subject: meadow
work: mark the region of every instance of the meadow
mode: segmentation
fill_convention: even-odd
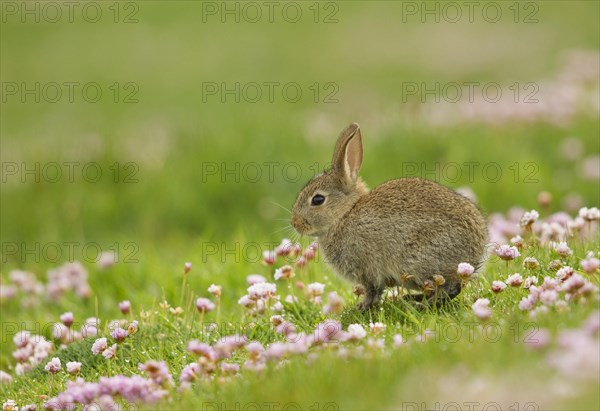
[[[0,2],[1,123],[0,400],[4,409],[68,409],[337,410],[600,409],[600,241],[598,208],[600,204],[600,48],[599,2],[581,1],[499,2],[410,2],[373,1],[303,2]],[[477,274],[464,273],[466,288],[446,307],[418,307],[406,301],[398,289],[389,289],[380,307],[363,313],[355,308],[360,296],[326,264],[312,238],[299,238],[290,227],[288,211],[305,182],[328,165],[337,134],[353,120],[361,124],[365,152],[361,175],[370,187],[399,176],[430,178],[473,197],[489,219],[489,262]]]

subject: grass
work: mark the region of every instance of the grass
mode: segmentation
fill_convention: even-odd
[[[157,1],[139,3],[138,24],[117,24],[106,18],[93,25],[77,17],[75,23],[23,23],[10,16],[0,26],[2,83],[97,82],[105,94],[96,104],[83,101],[48,103],[3,94],[0,128],[2,170],[0,228],[2,251],[0,276],[4,290],[14,269],[29,270],[43,283],[47,272],[70,260],[80,260],[88,271],[92,296],[83,299],[70,292],[55,301],[40,295],[32,301],[22,294],[1,301],[0,369],[14,375],[13,336],[19,330],[32,330],[50,338],[51,326],[66,310],[75,313],[76,323],[93,316],[102,319],[101,334],[106,335],[109,320],[123,318],[117,303],[129,299],[134,307],[127,320],[139,319],[139,331],[126,339],[113,362],[91,354],[92,338],[76,342],[52,353],[63,361],[80,360],[85,381],[95,381],[101,376],[139,374],[138,364],[151,359],[166,361],[175,380],[193,357],[185,348],[193,337],[212,342],[220,335],[240,331],[265,345],[283,339],[264,317],[248,317],[237,301],[246,291],[246,276],[255,272],[272,280],[273,268],[262,265],[258,255],[289,235],[287,210],[305,181],[328,163],[337,132],[352,120],[362,124],[365,152],[362,176],[371,188],[387,180],[411,173],[437,180],[454,188],[470,186],[486,214],[505,213],[513,206],[540,209],[543,218],[564,209],[574,216],[579,207],[600,205],[597,179],[585,177],[584,165],[600,153],[596,78],[581,82],[590,99],[555,105],[575,108],[575,113],[562,123],[552,114],[529,120],[513,118],[498,122],[480,118],[456,121],[458,105],[402,98],[403,83],[498,82],[510,97],[509,85],[533,82],[540,86],[538,107],[554,106],[547,93],[564,75],[597,68],[597,58],[574,64],[567,56],[573,49],[597,53],[599,47],[598,2],[539,2],[538,24],[514,23],[507,3],[501,3],[506,17],[497,22],[422,23],[416,18],[403,23],[401,2],[339,2],[338,24],[314,24],[307,18],[298,23],[201,23],[202,4],[182,1],[177,8]],[[380,309],[365,314],[353,308],[357,300],[350,287],[320,259],[299,271],[298,280],[324,283],[326,292],[337,291],[346,302],[342,313],[324,315],[319,308],[301,298],[299,305],[287,305],[283,316],[307,333],[327,317],[343,324],[386,323],[384,351],[367,347],[367,342],[340,344],[351,352],[341,359],[335,343],[289,358],[284,365],[270,364],[261,374],[243,370],[240,377],[196,383],[190,391],[171,390],[165,403],[139,406],[163,409],[240,409],[295,408],[320,410],[351,409],[450,409],[451,403],[500,404],[502,409],[599,409],[598,379],[567,374],[549,365],[548,358],[561,354],[560,337],[568,329],[579,329],[598,307],[597,297],[533,318],[516,307],[528,290],[512,287],[493,295],[490,283],[521,271],[521,258],[507,271],[504,263],[492,260],[456,301],[441,310],[419,310],[400,301],[385,301]],[[299,83],[305,95],[298,101],[222,102],[220,98],[202,98],[202,82],[262,82]],[[39,403],[63,390],[69,377],[64,371],[52,378],[41,366],[0,389],[0,399]],[[218,321],[214,311],[201,318],[191,303],[195,296],[205,296],[212,282],[223,286],[218,331],[207,335],[201,322]],[[575,254],[567,262],[577,269],[586,252],[599,250],[598,231],[586,240],[567,239]],[[58,163],[63,176],[55,183],[22,171]],[[477,298],[489,298],[493,316],[487,323],[476,320],[470,307]],[[104,270],[94,263],[97,249],[118,251],[118,263]],[[553,276],[546,266],[555,256],[547,247],[530,250],[542,263],[536,277]],[[543,349],[532,349],[524,340],[546,329],[552,338]],[[98,182],[87,182],[80,170],[92,161],[104,172]],[[137,103],[122,102],[128,81],[138,85]],[[329,82],[335,82],[337,103],[322,102]],[[492,162],[503,172],[497,181],[481,171]],[[536,197],[543,190],[553,195],[550,205],[541,209]],[[567,154],[569,136],[581,144],[580,155]],[[164,301],[185,310],[179,319],[160,305]],[[421,344],[415,338],[427,329],[436,331],[432,340]],[[64,162],[78,162],[73,181],[69,181]],[[182,294],[183,263],[194,263]],[[393,349],[392,336],[401,333],[409,343]],[[232,360],[243,365],[248,353],[241,349]],[[459,165],[461,177],[449,178],[450,166]],[[317,82],[321,96],[316,104],[310,87]],[[110,85],[119,83],[119,101],[115,103]],[[598,272],[585,277],[598,286]],[[20,168],[14,176],[5,168],[10,164]],[[478,163],[471,177],[465,164]],[[283,296],[289,291],[281,281],[277,288]],[[486,333],[498,331],[498,341]],[[257,164],[260,176],[250,174]],[[366,346],[362,354],[353,346]]]

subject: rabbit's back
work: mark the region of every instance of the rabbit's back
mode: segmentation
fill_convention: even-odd
[[[376,276],[381,283],[400,284],[400,276],[404,274],[413,275],[415,287],[420,286],[423,281],[437,274],[449,277],[455,275],[458,263],[467,262],[476,267],[482,262],[487,237],[486,222],[478,208],[467,198],[446,187],[429,180],[413,178],[403,178],[389,181],[377,187],[361,198],[344,218],[321,240],[326,257],[340,273],[353,280],[360,281],[360,276]]]

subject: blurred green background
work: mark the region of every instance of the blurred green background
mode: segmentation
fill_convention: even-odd
[[[452,4],[390,1],[302,2],[277,4],[271,16],[265,2],[237,3],[177,1],[136,2],[97,2],[93,8],[78,2],[71,16],[67,7],[61,5],[62,18],[43,3],[27,2],[35,14],[23,14],[25,2],[2,2],[1,51],[2,108],[1,121],[2,198],[1,203],[2,273],[19,266],[40,272],[52,265],[47,258],[27,255],[24,250],[54,242],[82,244],[97,243],[105,250],[115,246],[126,256],[126,243],[136,244],[136,257],[162,259],[167,266],[179,266],[181,254],[200,261],[200,241],[230,242],[234,240],[279,241],[289,215],[281,206],[289,208],[306,179],[328,163],[337,133],[352,120],[362,124],[366,156],[361,174],[370,186],[407,174],[438,170],[424,176],[454,187],[471,187],[485,212],[506,211],[511,205],[537,207],[537,193],[546,190],[554,195],[550,210],[598,205],[598,83],[599,3],[594,1],[478,2],[470,17],[468,7],[459,1],[461,18]],[[456,104],[421,92],[428,87],[467,82],[498,83],[502,88],[502,100],[488,105],[481,102],[481,88],[475,89],[475,101],[469,102],[465,93]],[[483,165],[496,162],[503,175],[495,182],[481,173]],[[281,90],[289,82],[298,84],[303,95],[295,102]],[[91,162],[90,176],[100,167],[102,175],[98,182],[86,182],[81,169]],[[461,166],[461,178],[446,178],[442,170],[451,162]],[[220,95],[222,84],[240,84],[240,94]],[[256,88],[248,83],[261,84],[262,96],[252,103]],[[82,90],[91,82],[103,92],[95,103],[95,88]],[[277,82],[271,102],[265,83]],[[538,102],[523,104],[523,99],[533,91]],[[479,163],[470,179],[465,163]],[[61,165],[62,177],[53,183],[55,165]],[[72,103],[66,83],[75,83]],[[54,103],[55,90],[59,83],[62,96]],[[405,87],[423,87],[411,96]],[[75,162],[72,182],[67,162]],[[513,103],[516,82],[520,106]],[[218,94],[205,93],[216,83]],[[23,171],[38,168],[37,176]],[[254,23],[257,9],[263,16]],[[75,259],[84,259],[76,248]]]

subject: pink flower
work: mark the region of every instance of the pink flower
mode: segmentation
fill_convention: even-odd
[[[241,305],[246,308],[252,308],[256,303],[256,301],[252,299],[247,295],[243,295],[238,301],[238,304]]]
[[[211,350],[212,352],[212,348],[209,344],[203,343],[197,340],[192,340],[190,341],[189,341],[187,346],[187,350],[195,355],[204,356],[208,358],[212,357]]]
[[[274,278],[275,280],[284,279],[288,279],[292,278],[296,275],[295,274],[292,267],[288,265],[287,265],[275,270]]]
[[[195,362],[189,364],[185,366],[181,373],[180,378],[180,383],[190,383],[194,381],[201,372],[201,369],[199,364]]]
[[[66,326],[69,327],[73,324],[74,318],[73,313],[71,312],[66,312],[60,316],[60,318],[61,322]]]
[[[551,306],[555,305],[558,300],[558,292],[554,290],[545,290],[540,293],[540,294],[539,298],[542,303],[543,304],[547,306]]]
[[[405,344],[404,343],[403,337],[399,334],[395,334],[393,337],[393,346],[396,348],[398,348]]]
[[[554,245],[554,251],[559,255],[563,257],[567,257],[573,254],[572,250],[569,247],[566,242],[560,242]]]
[[[519,222],[519,225],[524,228],[527,227],[531,226],[534,222],[538,220],[539,216],[539,214],[536,210],[532,210],[524,213]]]
[[[117,344],[113,344],[113,345],[105,349],[102,353],[102,354],[106,359],[110,359],[115,357],[116,356],[117,346],[118,348]]]
[[[61,362],[59,358],[55,357],[53,357],[51,361],[46,364],[45,369],[47,371],[50,373],[54,374],[58,373],[61,369]]]
[[[525,244],[524,239],[519,235],[513,236],[510,240],[511,243],[518,248],[523,248]]]
[[[324,314],[335,313],[342,312],[344,301],[335,291],[328,294],[328,303],[324,306],[322,310]]]
[[[533,349],[540,349],[544,348],[549,344],[551,339],[550,334],[546,329],[539,329],[531,335],[527,337],[524,341],[527,346]]]
[[[523,286],[523,288],[528,289],[533,285],[537,284],[538,283],[538,279],[537,277],[529,276],[525,279]]]
[[[580,263],[580,265],[585,272],[590,275],[594,273],[600,266],[600,260],[594,257],[593,253],[589,253],[586,259],[582,260]]]
[[[501,259],[506,260],[512,260],[520,256],[520,254],[517,248],[513,246],[506,245],[502,245],[496,249],[496,253]]]
[[[578,216],[582,218],[587,221],[591,221],[598,220],[600,219],[600,210],[596,207],[589,208],[585,207],[584,207],[579,210]]]
[[[153,381],[160,386],[169,386],[173,384],[173,380],[168,367],[165,361],[148,360],[143,364],[139,364],[138,367],[139,370],[145,372],[150,378]]]
[[[272,265],[275,263],[277,255],[274,251],[269,251],[264,251],[263,254],[263,262],[268,265]]]
[[[95,355],[101,354],[107,347],[107,338],[100,338],[96,340],[92,346],[92,353]]]
[[[279,342],[274,342],[269,345],[265,352],[265,356],[269,359],[279,359],[285,355],[287,351],[286,346],[286,344]]]
[[[474,268],[471,264],[463,262],[459,264],[457,269],[457,273],[461,278],[466,279],[470,278],[474,272]]]
[[[272,325],[276,327],[277,326],[283,323],[284,321],[283,317],[280,315],[274,315],[270,317],[270,321]]]
[[[5,372],[0,370],[0,385],[6,384],[10,384],[11,383],[13,379],[11,375]]]
[[[506,284],[512,287],[520,287],[523,283],[524,282],[522,277],[519,273],[515,273],[508,277],[506,281],[505,280]]]
[[[209,299],[199,297],[196,301],[196,306],[199,312],[204,313],[210,312],[211,311],[215,308],[215,304],[210,301]]]
[[[490,308],[488,307],[490,302],[489,299],[483,298],[478,298],[472,306],[472,310],[474,314],[478,319],[482,320],[486,320],[490,318],[492,313]]]
[[[192,263],[190,262],[186,262],[184,265],[184,273],[186,274],[190,271],[192,267]]]
[[[315,282],[307,285],[307,292],[310,297],[318,297],[322,295],[324,291],[325,285],[321,283]]]
[[[116,327],[111,333],[111,337],[117,342],[123,342],[126,338],[128,335],[128,331],[120,327]]]
[[[556,272],[556,278],[562,281],[564,281],[573,275],[574,271],[570,266],[565,266],[561,268]]]
[[[523,261],[523,267],[527,269],[532,270],[538,267],[540,265],[539,264],[538,260],[534,257],[525,257]]]
[[[222,288],[220,285],[210,284],[212,285],[208,288],[208,292],[212,294],[216,297],[220,297],[222,292]]]
[[[271,310],[275,312],[282,312],[284,308],[282,303],[280,301],[276,301],[271,307]]]
[[[311,246],[310,246],[304,251],[303,255],[306,261],[314,260],[314,259],[316,255],[316,249]]]
[[[130,312],[131,306],[131,305],[130,301],[126,300],[119,302],[119,308],[122,314],[127,314]]]
[[[501,281],[493,281],[492,286],[491,288],[494,293],[499,293],[504,290],[507,286],[506,283],[505,283]]]
[[[367,336],[367,333],[361,324],[352,324],[348,326],[346,337],[350,341],[363,339],[363,338]]]
[[[70,361],[72,362],[67,362],[66,365],[67,372],[72,375],[75,375],[80,373],[81,365],[83,365],[79,362]]]
[[[251,274],[247,276],[246,280],[249,286],[250,285],[254,285],[254,284],[266,282],[266,278],[258,274]]]
[[[252,285],[247,289],[249,298],[254,299],[252,300],[271,298],[276,292],[276,285],[271,283],[258,283]]]
[[[240,368],[239,365],[235,363],[221,362],[221,369],[223,373],[228,374],[234,374],[238,373]]]

